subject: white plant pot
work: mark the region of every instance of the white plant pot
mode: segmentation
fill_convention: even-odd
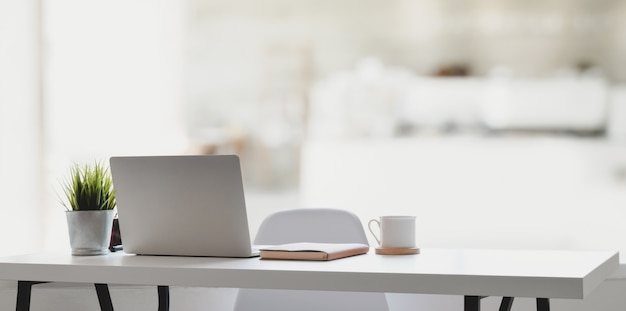
[[[68,230],[72,255],[78,256],[99,255],[108,254],[113,222],[114,210],[94,210],[92,211],[66,211],[66,215],[68,226]]]

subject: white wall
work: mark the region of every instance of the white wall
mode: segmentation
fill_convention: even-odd
[[[0,7],[0,196],[3,200],[0,204],[0,214],[4,215],[3,222],[0,226],[0,255],[28,252],[41,247],[43,220],[42,215],[42,202],[41,198],[42,184],[41,170],[43,162],[41,140],[39,72],[39,57],[37,1],[22,1],[0,0]]]
[[[0,2],[0,111],[0,193],[3,198],[0,210],[12,218],[5,226],[0,226],[3,248],[0,254],[21,253],[44,248],[68,247],[63,209],[55,190],[71,162],[107,160],[110,155],[149,153],[179,153],[184,151],[186,144],[183,122],[182,91],[183,6],[177,1],[80,1],[66,0],[43,3],[40,12],[37,1],[4,1]]]
[[[308,142],[303,151],[301,193],[303,206],[329,206],[349,209],[358,214],[365,225],[369,219],[384,215],[416,215],[416,242],[420,248],[487,248],[609,250],[626,252],[626,226],[622,223],[626,216],[626,187],[623,170],[626,165],[626,146],[602,139],[576,139],[568,137],[526,136],[490,137],[468,136],[417,137],[403,139],[329,140]],[[626,299],[620,293],[626,286],[622,271],[605,282],[585,300],[552,300],[552,310],[623,310],[626,305]],[[417,305],[426,310],[462,309],[463,299],[459,296],[408,295],[390,294],[387,299],[394,310],[410,310]],[[534,300],[518,299],[514,304],[513,311],[535,310]],[[482,302],[485,310],[497,310],[498,299],[490,298]],[[368,234],[372,246],[377,242]],[[621,257],[622,267],[626,267],[626,260]]]
[[[386,214],[408,214],[417,216],[417,240],[420,247],[467,247],[567,249],[606,249],[626,252],[626,227],[621,222],[626,216],[626,183],[620,172],[626,165],[626,148],[622,145],[614,145],[605,140],[552,137],[501,137],[451,136],[345,141],[315,141],[307,143],[303,152],[301,193],[304,206],[335,206],[354,210],[365,221]]]
[[[164,0],[156,1],[135,0],[131,1],[91,1],[64,0],[45,3],[46,85],[45,108],[46,158],[45,203],[46,221],[45,248],[54,249],[68,247],[68,242],[64,214],[56,193],[59,180],[64,177],[71,162],[107,161],[111,155],[138,154],[176,154],[184,151],[186,142],[184,129],[181,88],[183,35],[182,30],[182,5],[177,1]]]

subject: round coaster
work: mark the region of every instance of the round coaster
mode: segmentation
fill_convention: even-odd
[[[419,248],[385,248],[379,247],[375,249],[376,254],[385,255],[404,255],[417,254],[421,253]]]

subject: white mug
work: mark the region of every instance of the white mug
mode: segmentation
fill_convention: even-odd
[[[381,248],[413,248],[416,246],[415,239],[415,216],[380,216],[380,220],[373,219],[368,222],[368,228],[378,243]],[[372,224],[376,223],[379,226],[380,238],[372,228]]]

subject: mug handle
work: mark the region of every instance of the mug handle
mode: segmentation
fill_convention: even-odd
[[[381,226],[379,221],[375,219],[373,219],[368,222],[368,228],[371,233],[379,245],[380,247],[381,243],[381,242],[379,238],[372,228],[372,223],[376,223],[378,226],[379,232]]]

